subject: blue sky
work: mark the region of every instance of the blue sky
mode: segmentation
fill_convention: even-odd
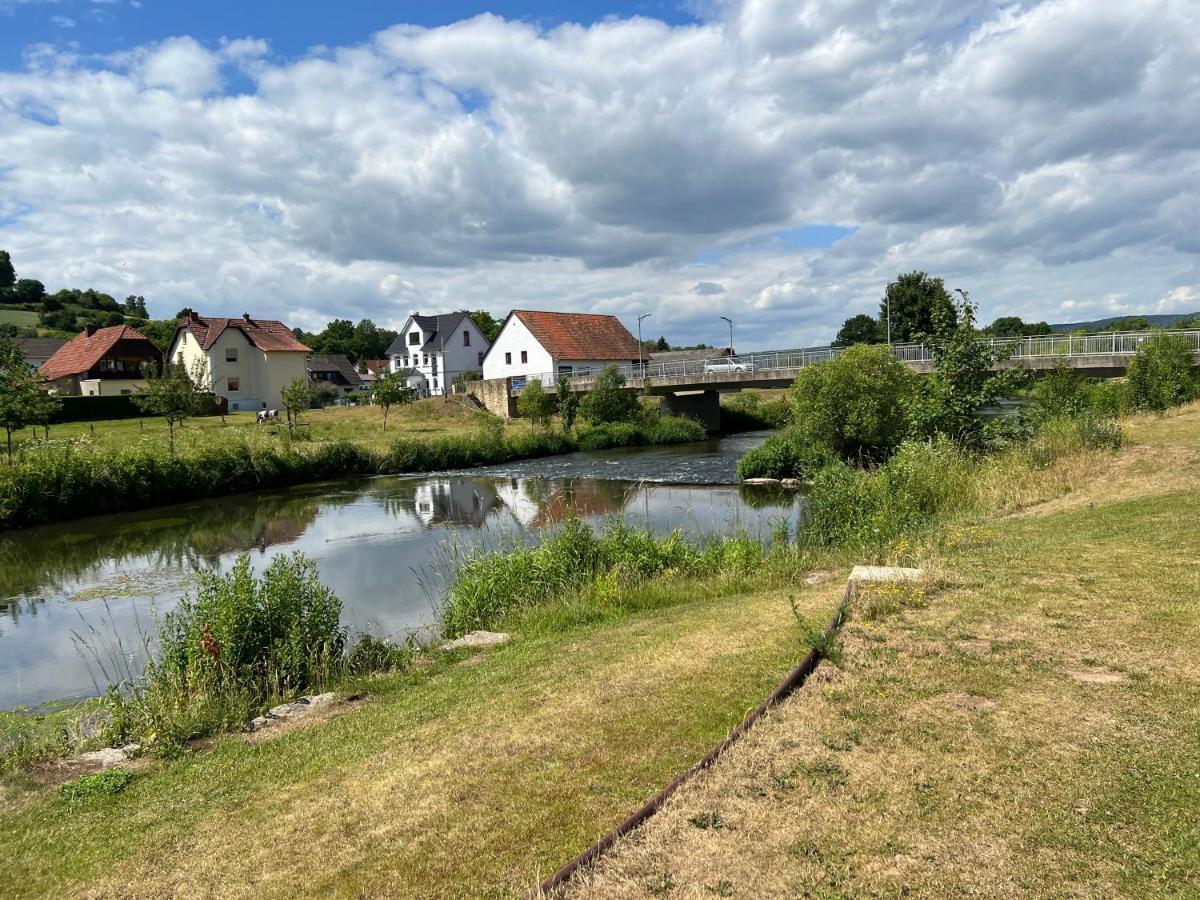
[[[1200,44],[1197,0],[953,0],[949,2],[794,0],[457,0],[384,4],[367,0],[0,0],[0,247],[10,251],[19,273],[48,285],[143,295],[156,318],[188,306],[212,315],[254,314],[317,330],[336,315],[396,326],[412,311],[532,308],[614,313],[630,324],[649,311],[658,331],[678,343],[721,342],[720,315],[731,315],[746,349],[828,342],[847,316],[876,310],[883,286],[901,272],[924,270],[970,290],[986,322],[1001,314],[1056,321],[1200,310]]]
[[[127,50],[171,36],[188,35],[204,43],[215,43],[222,38],[252,37],[269,39],[274,53],[291,58],[316,45],[345,46],[361,42],[375,32],[398,22],[435,27],[489,12],[508,19],[524,19],[550,26],[569,20],[587,25],[610,16],[649,16],[675,25],[695,21],[677,0],[585,0],[568,4],[551,0],[440,0],[433,2],[378,2],[374,0],[341,0],[333,4],[319,0],[140,0],[140,4],[122,0],[0,0],[0,65],[10,69],[20,67],[25,49],[31,44],[78,42],[82,54],[105,53]]]

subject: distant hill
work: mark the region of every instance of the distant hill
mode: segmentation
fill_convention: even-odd
[[[1146,320],[1154,327],[1168,327],[1183,319],[1200,318],[1200,312],[1152,315],[1124,315],[1083,322],[1050,324],[1050,328],[1056,332],[1065,332],[1078,330],[1099,331],[1123,320],[1136,318]]]

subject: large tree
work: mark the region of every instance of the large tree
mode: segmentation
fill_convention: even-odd
[[[0,291],[5,291],[13,286],[16,280],[16,273],[9,252],[5,250],[0,250]]]
[[[876,344],[881,342],[879,323],[872,316],[865,314],[859,314],[846,319],[833,342],[833,346],[840,347],[845,347],[857,344]]]
[[[935,312],[941,311],[944,322],[947,316],[952,323],[955,312],[955,307],[942,279],[931,276],[921,270],[898,275],[896,281],[888,285],[885,296],[880,302],[879,325],[882,337],[888,340],[889,304],[890,308],[890,338],[892,342],[906,342],[919,340],[919,336],[930,334],[934,331]]]

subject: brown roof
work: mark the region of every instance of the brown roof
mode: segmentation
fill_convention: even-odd
[[[377,375],[386,374],[389,369],[390,363],[389,359],[367,359],[362,361],[369,373]]]
[[[361,377],[344,354],[313,354],[306,359],[306,369],[310,374],[320,372],[335,372],[339,374],[344,383],[352,386],[360,383]]]
[[[252,345],[264,351],[312,353],[311,349],[298,340],[285,324],[276,320],[251,319],[247,314],[239,318],[218,318],[204,317],[193,313],[190,318],[181,322],[179,327],[187,329],[198,341],[202,349],[207,351],[228,328],[240,331]]]
[[[143,334],[125,324],[97,329],[90,333],[87,329],[58,349],[41,367],[39,371],[48,381],[88,372],[121,340],[134,340],[152,343]],[[155,347],[154,355],[160,355]]]
[[[556,359],[575,360],[635,360],[639,357],[637,341],[617,317],[609,315],[516,310],[511,313],[519,318],[543,347]]]

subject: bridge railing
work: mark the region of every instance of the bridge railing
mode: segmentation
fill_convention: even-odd
[[[716,380],[738,367],[747,372],[770,370],[798,370],[815,363],[832,359],[844,351],[842,347],[822,346],[787,350],[754,352],[730,357],[669,362],[649,362],[619,366],[618,371],[626,381],[645,378],[654,379],[703,375]],[[1200,353],[1200,330],[1153,331],[1039,335],[1019,338],[985,338],[979,342],[993,348],[1008,348],[1012,359],[1063,357],[1067,358],[1112,355],[1132,355],[1145,340],[1156,334],[1178,334],[1190,341],[1193,352]],[[574,366],[569,372],[532,374],[513,379],[513,390],[519,390],[528,380],[539,380],[550,390],[560,374],[568,375],[573,382],[594,379],[606,367],[597,365],[589,367]],[[896,358],[907,363],[929,363],[933,356],[925,346],[915,343],[892,344],[892,351]]]

